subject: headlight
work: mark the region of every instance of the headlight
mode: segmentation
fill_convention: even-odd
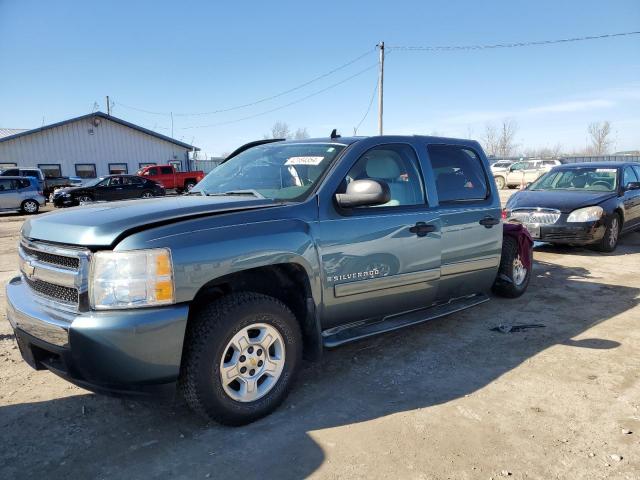
[[[89,294],[91,307],[99,310],[110,309],[118,309],[153,306],[170,304],[175,302],[172,259],[170,249],[159,249],[137,250],[119,252],[111,251],[100,251],[93,255],[91,263],[91,269],[89,287]]]
[[[602,217],[603,213],[603,209],[597,205],[589,207],[578,209],[571,212],[567,219],[567,222],[583,222],[594,221],[598,220]]]

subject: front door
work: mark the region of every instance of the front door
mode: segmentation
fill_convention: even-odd
[[[623,194],[623,199],[625,211],[625,222],[622,228],[626,231],[632,230],[640,225],[640,189],[629,189],[629,185],[633,182],[639,182],[640,180],[631,166],[626,166],[623,170],[622,180]]]
[[[337,183],[322,194],[318,237],[318,245],[323,273],[323,297],[324,301],[323,328],[329,328],[348,321],[376,318],[429,306],[435,301],[440,269],[440,228],[437,210],[427,206],[424,183],[415,149],[412,145],[401,143],[381,144],[373,140],[359,142],[357,149],[350,152],[351,163],[345,158],[342,163],[349,172],[338,174]],[[385,182],[390,186],[391,200],[382,206],[357,207],[344,211],[335,205],[334,193],[343,193],[350,181],[369,178]]]
[[[429,145],[427,149],[432,169],[434,173],[442,232],[441,278],[438,293],[438,301],[446,301],[450,299],[488,290],[495,279],[500,261],[502,240],[501,211],[499,197],[494,183],[488,180],[490,171],[479,153],[468,147],[456,145]]]
[[[16,181],[12,179],[6,179],[0,177],[0,209],[16,209],[20,207],[21,203],[20,196],[16,187]]]

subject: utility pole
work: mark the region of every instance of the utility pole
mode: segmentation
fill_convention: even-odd
[[[171,136],[173,139],[174,135],[174,126],[173,113],[171,112],[170,111],[171,115]]]
[[[108,94],[106,97],[106,103],[107,115],[110,116],[111,112],[110,100]]]
[[[383,97],[384,75],[384,40],[377,45],[379,49],[379,77],[378,100],[378,131],[379,135],[383,135]]]

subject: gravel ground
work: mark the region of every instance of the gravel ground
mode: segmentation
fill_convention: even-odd
[[[294,392],[275,414],[244,428],[228,428],[205,423],[182,406],[121,400],[96,395],[71,385],[49,373],[32,371],[21,359],[5,314],[4,290],[0,291],[0,478],[300,478],[309,476],[317,478],[513,479],[640,479],[640,278],[640,232],[624,237],[616,253],[605,255],[585,249],[537,247],[530,291],[517,300],[498,299],[452,316],[328,352],[320,363],[305,366]],[[0,215],[0,281],[6,282],[16,271],[16,246],[22,215]],[[545,327],[507,335],[489,329],[503,323],[543,323]]]

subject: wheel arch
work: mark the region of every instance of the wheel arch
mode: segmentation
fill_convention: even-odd
[[[312,360],[318,359],[322,353],[321,331],[316,303],[313,296],[310,277],[304,266],[294,262],[261,266],[231,273],[214,279],[208,282],[199,289],[190,305],[187,329],[194,316],[202,306],[231,293],[244,291],[259,293],[273,297],[281,301],[290,308],[300,325],[303,338],[303,350],[305,358]]]

